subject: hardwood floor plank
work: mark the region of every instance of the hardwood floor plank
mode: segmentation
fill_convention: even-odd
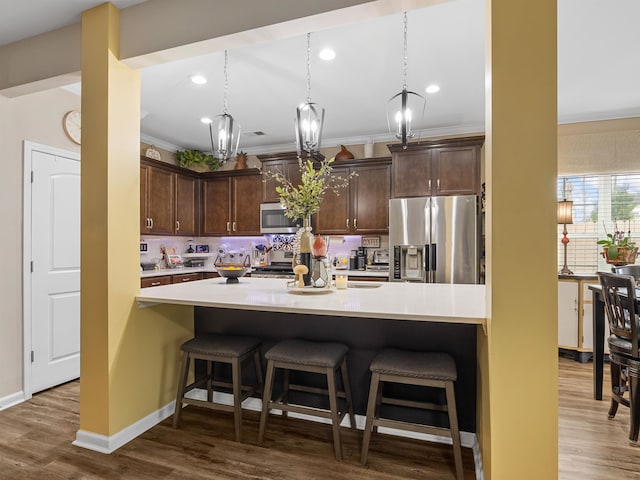
[[[190,406],[184,410],[180,430],[173,429],[169,418],[110,455],[105,455],[71,445],[79,426],[79,382],[72,382],[36,395],[29,401],[0,412],[0,480],[62,479],[103,480],[202,480],[219,479],[310,480],[320,478],[340,480],[398,480],[425,479],[442,480],[455,478],[452,447],[381,434],[373,436],[367,467],[359,464],[361,432],[355,433],[347,428],[342,429],[344,462],[334,460],[329,426],[297,419],[282,420],[279,416],[271,416],[263,446],[257,446],[259,413],[245,412],[243,444],[234,443],[232,415]],[[559,392],[559,479],[566,480],[634,479],[640,478],[640,449],[629,446],[628,440],[629,410],[621,406],[614,420],[607,420],[609,373],[605,367],[604,401],[595,401],[592,397],[592,366],[560,357],[558,386]],[[472,450],[463,447],[465,479],[475,479]]]

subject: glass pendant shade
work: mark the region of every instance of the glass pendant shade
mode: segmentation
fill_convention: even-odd
[[[414,137],[416,132],[421,127],[426,104],[425,98],[416,93],[403,88],[401,92],[393,96],[389,101],[387,105],[387,118],[389,133],[401,141],[402,146],[406,148],[408,140]]]
[[[305,152],[310,155],[313,153],[319,152],[323,126],[324,116],[324,108],[312,102],[308,102],[297,107],[295,120],[296,140],[296,145],[298,154]]]
[[[223,161],[225,161],[237,154],[241,129],[240,125],[236,122],[231,115],[224,113],[215,117],[209,125],[213,156]]]

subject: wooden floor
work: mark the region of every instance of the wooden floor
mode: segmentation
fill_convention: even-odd
[[[295,419],[283,420],[272,416],[263,447],[257,446],[258,413],[246,412],[245,443],[233,443],[233,425],[231,415],[209,412],[190,405],[184,410],[182,427],[174,431],[168,419],[110,455],[106,455],[72,446],[78,426],[79,382],[72,382],[34,396],[32,400],[0,412],[0,479],[172,479],[269,479],[290,480],[335,479],[390,480],[427,478],[435,480],[455,478],[451,447],[383,435],[374,436],[366,468],[358,463],[360,436],[343,429],[345,461],[337,462],[333,457],[328,426]],[[622,407],[614,421],[607,420],[608,396],[601,402],[592,400],[591,365],[560,358],[559,383],[559,479],[640,479],[640,449],[629,446],[627,441],[628,411]],[[465,479],[475,479],[472,451],[463,448]]]

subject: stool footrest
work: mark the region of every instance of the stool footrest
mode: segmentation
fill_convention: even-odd
[[[214,410],[217,410],[229,412],[234,412],[234,405],[229,405],[223,404],[210,402],[202,400],[190,398],[183,398],[182,403],[184,404],[197,406]]]
[[[271,401],[268,405],[268,410],[274,409],[302,414],[306,414],[324,418],[332,419],[332,415],[331,411],[320,408],[290,404],[286,404],[281,402]],[[345,410],[337,413],[337,415],[340,423],[348,411],[346,407]]]
[[[451,432],[448,428],[438,427],[427,425],[422,425],[395,420],[387,419],[373,419],[373,426],[379,426],[410,431],[435,435],[445,435],[453,439]]]
[[[424,402],[401,399],[386,397],[381,397],[381,403],[384,404],[395,405],[422,409],[440,411],[447,412],[449,408],[445,405],[429,402]]]
[[[328,390],[323,388],[306,386],[305,385],[289,384],[289,390],[293,390],[308,393],[327,395],[330,394]],[[336,394],[339,398],[346,398],[345,392],[341,391],[337,391]]]

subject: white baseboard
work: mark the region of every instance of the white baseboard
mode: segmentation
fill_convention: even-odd
[[[107,436],[81,430],[76,433],[76,439],[73,443],[73,445],[102,453],[110,454],[111,453],[156,425],[173,414],[175,409],[175,400],[115,434],[111,436]]]
[[[18,392],[14,393],[0,398],[0,411],[11,407],[21,403],[25,400],[25,396],[23,390]]]
[[[170,403],[114,435],[109,437],[79,430],[73,445],[103,453],[111,453],[117,449],[175,413],[175,400]],[[484,480],[481,456],[476,433],[460,431],[461,443],[463,447],[472,449],[474,457],[476,480]],[[448,437],[401,430],[384,427],[379,427],[378,432],[404,437],[452,445],[452,440]],[[250,396],[242,403],[243,409],[261,412],[262,407],[261,400]],[[219,392],[214,392],[213,401],[228,405],[233,405],[233,398],[231,394]],[[330,419],[289,412],[289,417],[330,424]],[[200,389],[195,389],[188,392],[187,397],[206,401],[206,390]],[[356,427],[361,430],[365,428],[365,416],[356,415]],[[346,415],[341,425],[348,426],[348,418]],[[279,414],[280,410],[272,409],[272,413]]]

